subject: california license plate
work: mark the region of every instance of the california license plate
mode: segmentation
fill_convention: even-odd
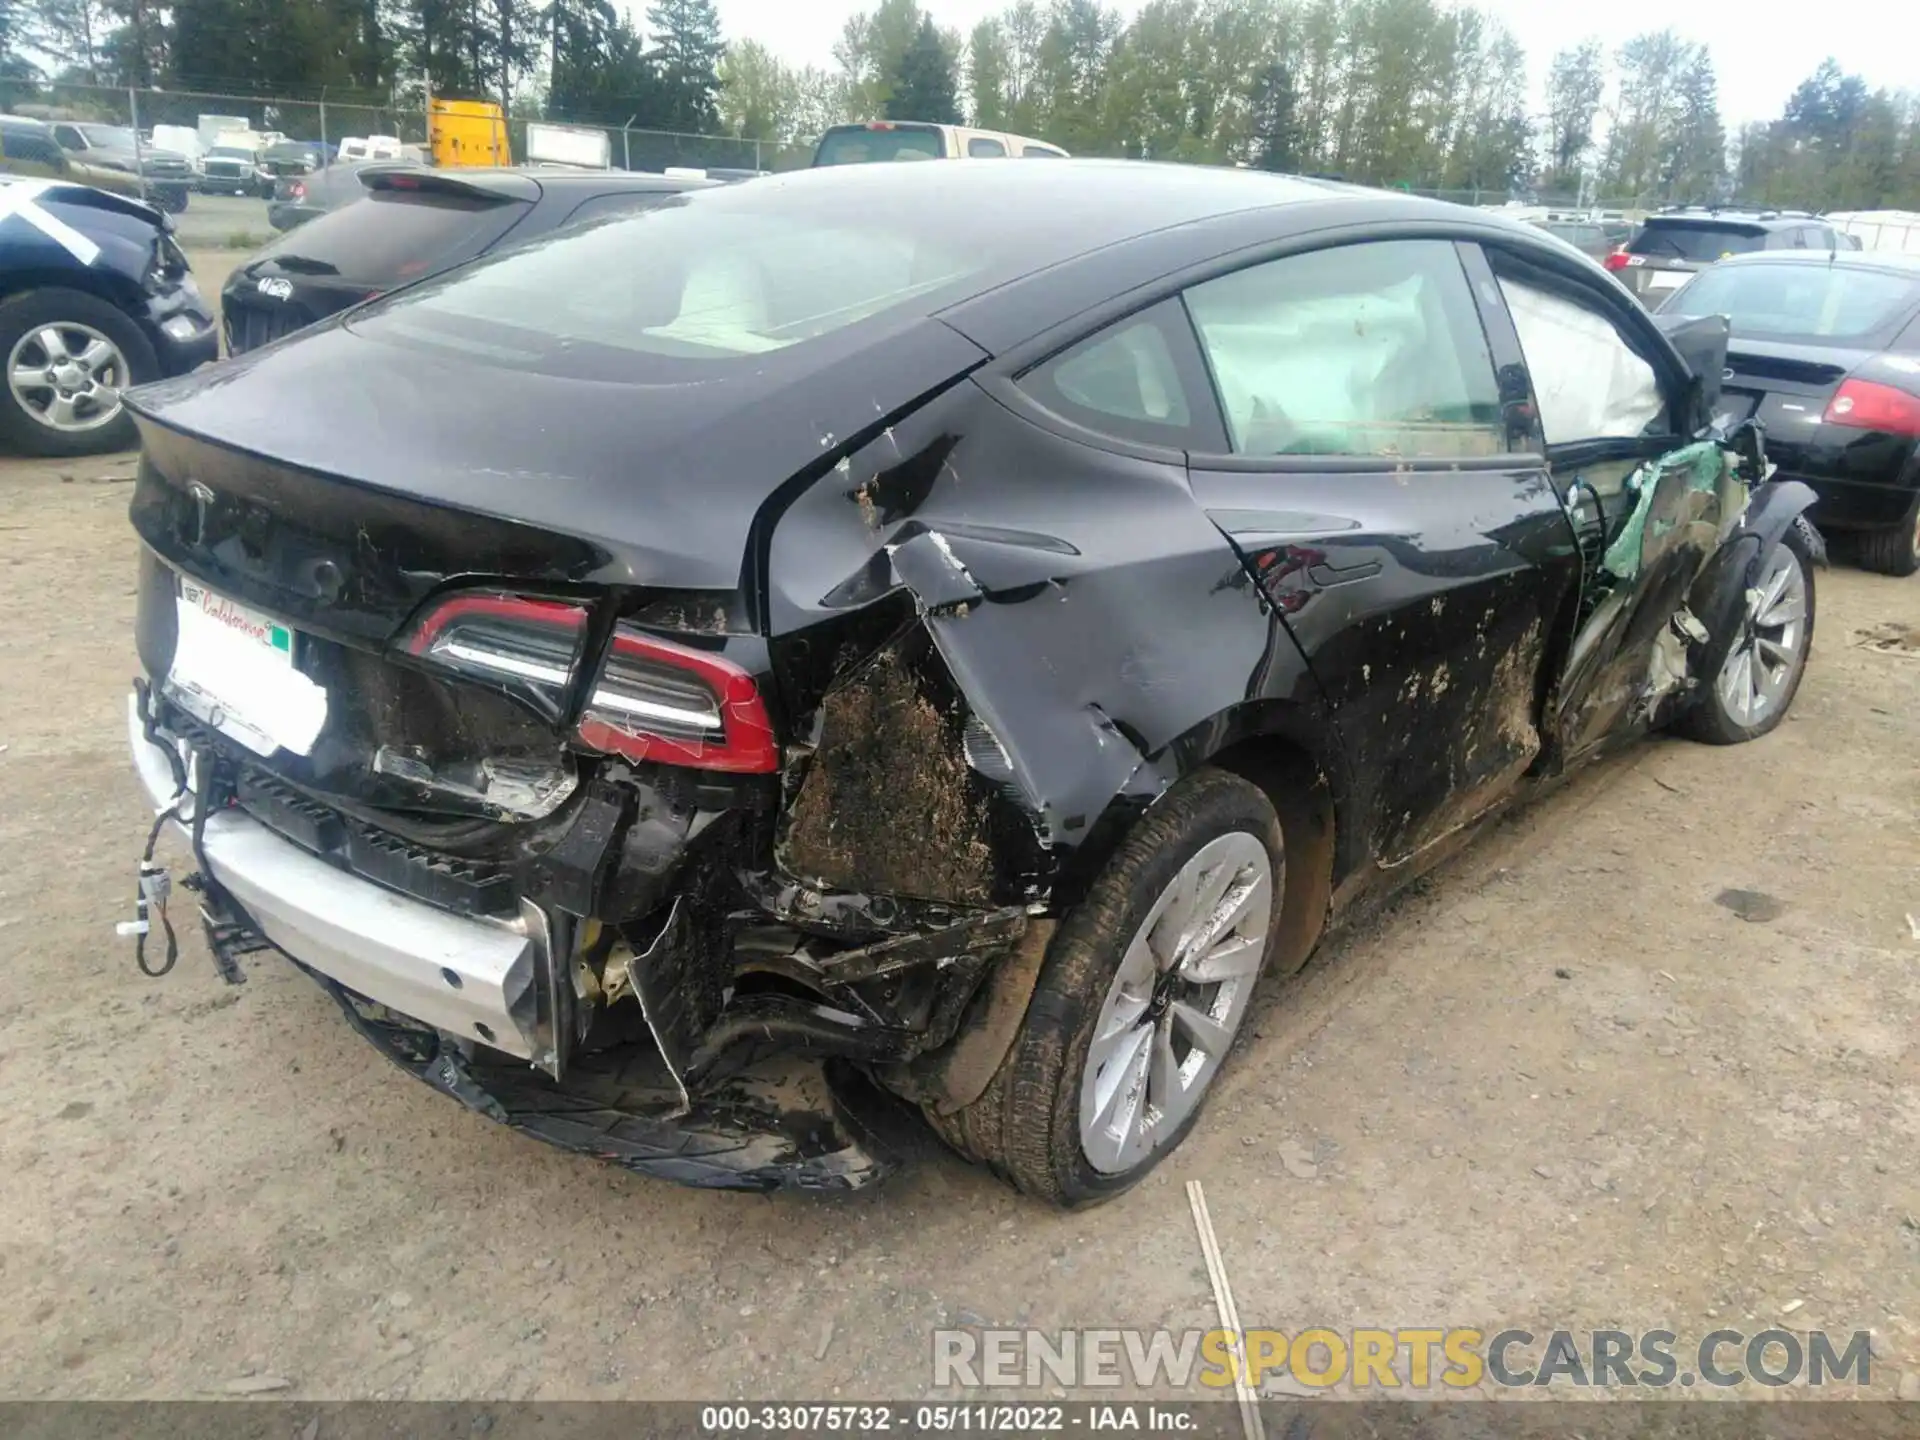
[[[327,693],[293,664],[294,631],[268,616],[182,576],[177,597],[177,638],[167,682],[168,693],[194,717],[265,757],[282,748],[303,755],[308,754],[326,719]]]

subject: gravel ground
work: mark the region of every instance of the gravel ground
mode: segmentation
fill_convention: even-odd
[[[1210,1327],[1212,1299],[1181,1182],[1202,1179],[1246,1326],[1564,1328],[1874,1330],[1874,1391],[1920,1393],[1920,1013],[1919,650],[1856,643],[1919,620],[1916,585],[1842,570],[1822,573],[1816,654],[1791,721],[1765,742],[1735,750],[1650,742],[1496,827],[1380,917],[1333,940],[1301,976],[1271,987],[1204,1120],[1179,1155],[1123,1201],[1070,1217],[1025,1202],[922,1138],[894,1182],[840,1202],[689,1193],[550,1150],[491,1125],[392,1070],[344,1027],[329,1001],[282,961],[254,956],[246,986],[222,985],[196,935],[165,981],[142,979],[112,925],[127,915],[145,813],[123,750],[135,545],[125,520],[130,458],[78,463],[0,461],[0,927],[6,1002],[0,1009],[1,1372],[7,1397],[192,1397],[249,1377],[308,1398],[914,1397],[930,1384],[931,1329],[944,1324]]]

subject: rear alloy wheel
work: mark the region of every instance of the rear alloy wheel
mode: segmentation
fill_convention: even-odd
[[[1920,570],[1920,501],[1917,501],[1912,512],[1903,522],[1863,534],[1859,543],[1859,558],[1864,568],[1898,577],[1910,576]]]
[[[1019,1036],[980,1100],[954,1114],[927,1113],[944,1139],[1030,1194],[1068,1207],[1097,1202],[1130,1188],[1177,1146],[1192,1126],[1246,1015],[1278,930],[1285,883],[1283,837],[1272,805],[1258,787],[1223,771],[1202,770],[1170,790],[1137,825],[1054,937]]]
[[[150,344],[136,326],[114,306],[83,292],[48,288],[15,296],[0,305],[0,353],[5,359],[7,385],[0,393],[0,434],[30,454],[70,456],[129,448],[135,441],[134,425],[121,400],[122,389],[156,375],[158,367]]]
[[[1710,743],[1731,744],[1758,738],[1776,728],[1786,716],[1802,680],[1810,651],[1815,618],[1815,592],[1811,558],[1797,528],[1792,526],[1765,554],[1738,618],[1739,629],[1719,671],[1683,726],[1693,737]]]

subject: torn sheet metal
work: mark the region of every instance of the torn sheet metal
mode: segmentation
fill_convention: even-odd
[[[1706,625],[1687,608],[1688,597],[1746,516],[1750,492],[1735,451],[1711,437],[1676,450],[1636,470],[1625,482],[1633,503],[1605,546],[1589,580],[1554,708],[1553,726],[1559,757],[1567,758],[1616,733],[1622,717],[1635,724],[1652,721],[1659,709],[1697,683],[1690,671],[1705,643]]]
[[[1182,772],[1173,752],[1235,705],[1319,705],[1319,687],[1227,541],[1196,504],[1183,467],[1092,450],[1014,417],[969,382],[885,434],[795,499],[774,528],[768,572],[775,655],[784,656],[782,636],[806,632],[807,651],[792,664],[795,710],[845,722],[834,680],[888,639],[861,642],[851,658],[816,636],[892,594],[905,598],[907,623],[930,642],[955,707],[941,714],[940,744],[891,763],[910,766],[928,759],[946,775],[951,805],[900,806],[885,841],[895,851],[925,846],[928,826],[952,828],[965,787],[954,786],[948,744],[988,793],[985,830],[968,820],[960,829],[988,846],[993,904],[1041,901],[1108,813],[1146,805]],[[831,847],[830,824],[811,797],[789,832],[787,856],[822,858]],[[878,707],[903,734],[935,734],[908,711]],[[979,894],[968,873],[946,876],[945,901]],[[876,855],[890,870],[920,861]],[[925,783],[917,776],[892,787],[903,792]],[[855,878],[844,857],[836,874]]]

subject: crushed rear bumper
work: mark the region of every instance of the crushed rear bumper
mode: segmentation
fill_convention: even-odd
[[[788,1055],[747,1057],[688,1096],[653,1046],[638,1044],[575,1055],[560,1082],[535,1068],[551,1057],[543,994],[551,972],[548,926],[538,908],[526,904],[514,923],[459,916],[335,867],[235,807],[209,813],[201,830],[200,856],[229,903],[230,913],[205,918],[258,936],[309,974],[339,1003],[350,1024],[398,1066],[478,1112],[538,1139],[642,1173],[705,1189],[848,1191],[877,1181],[891,1168],[860,1111],[873,1112],[854,1077],[818,1060]],[[137,772],[156,809],[175,797],[174,769],[165,749],[149,737],[137,693],[128,704],[129,741]]]
[[[791,1056],[767,1057],[701,1089],[683,1110],[679,1091],[657,1052],[634,1045],[575,1057],[562,1081],[448,1043],[444,1036],[356,997],[322,975],[314,974],[356,1029],[401,1069],[489,1118],[548,1143],[640,1173],[696,1188],[768,1191],[847,1192],[879,1181],[893,1168],[872,1123],[884,1107],[846,1068]]]

